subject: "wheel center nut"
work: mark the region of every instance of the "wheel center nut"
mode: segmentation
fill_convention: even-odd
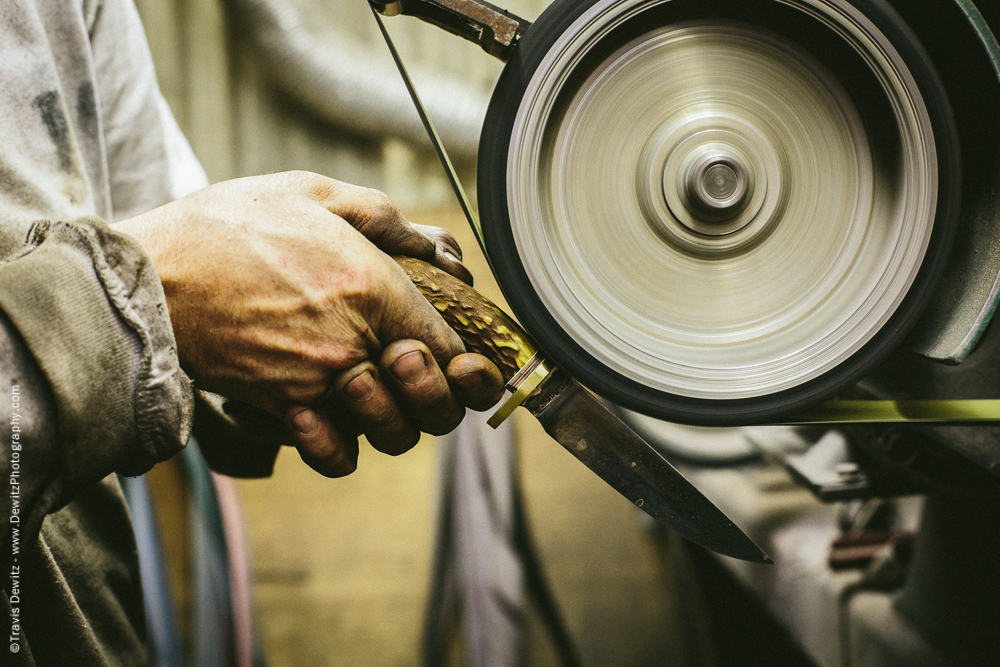
[[[739,184],[736,171],[731,167],[723,163],[717,163],[709,167],[705,172],[703,179],[703,186],[705,191],[710,198],[715,201],[723,201],[732,196],[735,192]]]
[[[741,211],[748,198],[749,184],[746,170],[735,157],[716,150],[712,150],[692,160],[684,180],[685,191],[681,194],[691,213],[703,219],[719,221],[731,219]]]
[[[730,118],[711,115],[696,115],[662,127],[648,139],[640,158],[640,168],[636,170],[636,192],[646,220],[658,235],[699,256],[720,255],[754,244],[775,218],[774,211],[782,202],[783,162],[772,142],[754,126]]]

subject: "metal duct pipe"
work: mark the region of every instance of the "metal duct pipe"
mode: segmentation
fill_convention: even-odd
[[[228,0],[231,14],[254,45],[274,80],[308,108],[340,127],[366,135],[389,135],[413,142],[426,142],[426,135],[398,73],[386,54],[376,54],[349,35],[341,34],[334,39],[320,37],[310,30],[308,23],[288,0]],[[489,96],[470,86],[419,68],[407,68],[427,110],[450,153],[459,159],[475,159]]]

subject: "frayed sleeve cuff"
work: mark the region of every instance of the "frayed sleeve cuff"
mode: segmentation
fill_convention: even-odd
[[[137,242],[96,218],[83,218],[70,222],[37,222],[29,233],[23,250],[0,266],[0,307],[15,327],[51,385],[58,413],[61,471],[69,489],[98,480],[112,472],[136,476],[180,450],[190,434],[193,414],[192,384],[179,366],[174,338],[163,292],[155,267]]]

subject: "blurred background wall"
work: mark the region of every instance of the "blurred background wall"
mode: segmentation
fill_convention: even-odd
[[[394,460],[363,446],[358,471],[347,479],[325,480],[306,467],[292,450],[282,452],[273,478],[240,483],[255,560],[257,619],[269,663],[275,667],[342,665],[416,665],[429,580],[435,517],[436,442],[427,436],[410,454]],[[212,181],[291,169],[305,169],[386,191],[412,221],[446,226],[458,235],[480,290],[496,300],[501,298],[426,139],[413,134],[379,132],[382,119],[371,119],[375,132],[332,122],[328,114],[279,83],[285,73],[247,27],[247,12],[262,5],[244,0],[138,0],[164,94]],[[634,507],[584,469],[528,419],[517,421],[527,509],[543,562],[586,665],[681,665],[694,649],[682,639],[673,592],[681,580],[664,540],[655,538]],[[483,110],[502,65],[475,46],[408,17],[386,20],[402,55],[417,80],[456,86],[428,102],[437,119],[469,101],[454,96],[455,90],[474,98]],[[364,0],[268,0],[281,24],[299,31],[305,50],[347,44],[341,56],[355,70],[370,63],[374,88],[389,86],[406,95],[398,75],[383,76],[393,66]],[[529,615],[526,665],[556,665],[556,657],[537,619]],[[475,200],[474,152],[464,148],[454,156],[471,199]],[[546,4],[544,0],[514,0],[507,6],[517,14],[533,20]],[[415,124],[417,117],[407,101],[402,111]],[[462,664],[460,638],[456,638],[455,664]],[[698,609],[682,611],[690,619]]]
[[[254,38],[252,9],[263,7],[273,12],[284,26],[305,37],[308,46],[345,46],[358,60],[350,63],[361,77],[369,77],[372,88],[391,88],[401,99],[406,93],[400,78],[380,78],[393,64],[364,0],[270,0],[261,3],[242,0],[137,0],[157,67],[161,90],[213,182],[243,175],[290,169],[306,169],[384,190],[403,208],[428,208],[452,201],[449,189],[426,139],[406,140],[376,132],[363,132],[333,125],[329,117],[305,106],[297,96],[275,81],[275,62]],[[473,45],[416,20],[405,18],[386,22],[408,67],[452,80],[458,93],[467,91],[479,97],[473,102],[484,106],[503,65]],[[508,8],[522,16],[535,17],[548,2],[544,0],[513,0]],[[469,189],[474,190],[474,165],[467,150],[457,161]],[[459,94],[438,103],[444,107],[469,103]],[[416,123],[416,112],[407,107],[400,111]]]

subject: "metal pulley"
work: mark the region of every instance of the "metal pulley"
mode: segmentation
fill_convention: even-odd
[[[478,192],[483,245],[510,306],[552,360],[603,396],[639,412],[672,421],[711,425],[775,421],[795,410],[817,403],[857,380],[895,349],[913,326],[940,280],[956,225],[960,188],[958,139],[949,99],[920,41],[883,0],[556,0],[531,26],[488,4],[466,0],[402,1],[380,7],[388,13],[428,14],[507,61],[491,101],[480,143]]]

